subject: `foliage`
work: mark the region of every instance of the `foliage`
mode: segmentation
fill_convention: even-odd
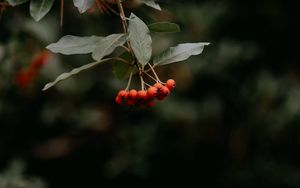
[[[297,22],[297,6],[289,1],[279,0],[249,1],[169,0],[157,1],[161,6],[162,12],[143,5],[137,8],[124,4],[127,24],[132,11],[148,26],[152,40],[152,55],[150,62],[164,51],[181,43],[204,41],[211,41],[212,45],[206,46],[203,55],[190,57],[186,63],[177,63],[154,67],[163,81],[173,77],[177,84],[172,96],[151,109],[124,108],[113,104],[112,96],[121,88],[127,87],[125,81],[132,71],[138,72],[137,67],[124,63],[123,58],[132,63],[132,58],[123,47],[117,47],[113,53],[104,58],[119,58],[109,62],[100,64],[91,69],[60,83],[46,92],[40,92],[44,85],[61,74],[94,61],[90,52],[86,54],[63,55],[50,52],[49,59],[37,70],[27,87],[20,87],[15,80],[22,70],[29,74],[34,66],[35,57],[44,52],[45,47],[66,35],[79,36],[107,36],[114,33],[123,33],[119,16],[102,8],[102,13],[96,3],[85,12],[81,14],[71,1],[65,1],[63,23],[62,28],[59,23],[60,11],[60,1],[56,1],[47,15],[36,23],[28,13],[30,2],[13,7],[4,5],[8,1],[0,0],[2,13],[0,25],[0,183],[14,185],[26,182],[29,187],[34,187],[33,182],[39,176],[49,188],[72,187],[113,187],[117,185],[143,187],[155,187],[159,185],[191,187],[268,187],[272,188],[285,187],[299,187],[299,116],[300,83],[296,43],[298,35]],[[150,24],[166,22],[179,24],[181,32],[158,33],[151,30]],[[26,164],[17,177],[8,175],[12,168],[9,164],[16,158],[20,158]],[[138,73],[135,74],[131,87],[139,87]],[[112,4],[112,9],[118,10],[117,5]],[[146,78],[145,82],[151,82],[152,78]],[[23,167],[22,163],[15,163],[16,166]]]

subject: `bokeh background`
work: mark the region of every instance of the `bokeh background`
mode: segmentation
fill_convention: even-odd
[[[163,11],[159,12],[147,7],[126,11],[127,15],[132,11],[147,23],[159,21],[169,21],[179,23],[182,32],[174,34],[152,34],[155,55],[167,47],[186,42],[212,42],[200,56],[193,57],[185,62],[174,64],[157,69],[162,80],[173,78],[177,81],[177,86],[171,97],[157,104],[154,108],[146,109],[123,108],[114,104],[114,97],[119,89],[126,87],[126,81],[120,81],[113,75],[111,65],[99,66],[63,82],[46,92],[41,91],[42,87],[61,73],[92,61],[88,55],[63,56],[51,53],[49,61],[42,66],[35,75],[35,79],[25,86],[19,75],[21,71],[30,67],[34,58],[44,50],[47,45],[68,34],[83,36],[94,35],[102,36],[123,31],[116,15],[101,14],[95,7],[81,16],[70,0],[66,2],[63,28],[59,24],[59,1],[56,2],[52,10],[44,19],[37,23],[29,16],[28,4],[6,9],[2,14],[0,22],[0,188],[40,188],[120,186],[151,187],[176,184],[186,187],[239,187],[243,188],[264,187],[300,187],[300,74],[297,42],[299,38],[299,33],[297,17],[298,9],[294,2],[283,0],[193,0],[160,0]]]

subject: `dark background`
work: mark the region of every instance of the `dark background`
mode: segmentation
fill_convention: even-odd
[[[182,32],[174,34],[152,34],[155,54],[170,46],[186,42],[212,42],[201,54],[186,61],[157,69],[162,80],[172,78],[177,81],[177,87],[169,98],[148,109],[123,108],[114,104],[114,98],[118,90],[126,87],[126,81],[120,81],[115,78],[109,65],[99,66],[62,83],[46,92],[41,91],[44,85],[63,72],[92,61],[90,57],[85,55],[63,56],[52,53],[50,62],[42,68],[37,79],[27,88],[18,87],[14,80],[18,71],[29,65],[32,57],[51,43],[68,34],[83,36],[94,35],[104,36],[113,33],[123,32],[117,16],[101,14],[95,9],[80,15],[71,2],[66,1],[64,24],[61,29],[59,25],[59,1],[42,21],[36,23],[30,18],[27,4],[8,9],[3,13],[0,23],[0,187],[10,188],[19,187],[47,187],[51,188],[70,187],[124,186],[129,185],[141,187],[170,186],[174,184],[186,187],[275,187],[300,187],[300,136],[300,75],[298,51],[299,32],[298,25],[298,7],[285,0],[238,1],[234,0],[190,0],[166,1],[160,0],[164,12],[159,12],[146,7],[126,11],[127,16],[132,11],[147,23],[164,20],[179,23]]]

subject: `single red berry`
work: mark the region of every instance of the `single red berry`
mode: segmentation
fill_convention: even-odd
[[[158,90],[157,88],[152,86],[153,87],[149,87],[147,91],[147,97],[148,99],[152,99],[156,97]]]
[[[137,96],[137,91],[135,89],[131,89],[129,92],[129,97],[128,95],[129,99],[135,100]]]
[[[165,86],[166,86],[170,91],[174,89],[175,87],[176,82],[172,79],[168,79]]]
[[[118,96],[122,101],[127,99],[128,97],[128,92],[124,90],[120,90],[122,91],[119,91]]]
[[[115,99],[116,104],[121,105],[122,103],[122,101],[118,95]]]
[[[160,89],[164,86],[160,83],[156,83],[152,86],[155,87],[159,90],[162,90]]]
[[[170,90],[165,86],[163,86],[160,91],[157,95],[156,97],[158,100],[162,100],[169,95],[170,95]]]
[[[168,87],[164,86],[163,88],[162,86],[161,93],[161,94],[165,96],[169,96],[170,94],[170,89],[169,91]]]
[[[143,90],[141,90],[137,92],[137,99],[139,102],[143,102],[147,100],[147,92]]]

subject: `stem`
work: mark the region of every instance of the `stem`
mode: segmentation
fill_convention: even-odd
[[[61,7],[60,12],[60,26],[62,27],[63,26],[64,12],[64,0],[61,0],[61,5],[60,9]]]
[[[113,13],[119,16],[119,13],[112,8],[109,4],[105,2],[105,0],[102,1],[102,2],[105,7],[107,8]]]
[[[149,87],[153,87],[151,85],[145,82],[143,83]]]
[[[150,63],[148,63],[148,64],[154,75],[157,81],[158,82],[162,83],[156,73],[154,69]]]
[[[123,7],[121,0],[115,0],[118,6],[119,11],[120,13],[120,17],[121,19],[124,32],[124,33],[128,34],[128,27],[127,23],[126,18]],[[144,85],[143,74],[142,76],[143,70],[144,68],[139,66],[138,62],[134,61],[133,63],[135,64],[139,71],[139,74],[141,82],[141,87],[143,91],[144,89]],[[133,58],[134,59],[135,59],[135,55],[133,51],[130,43],[129,40],[126,41],[128,49],[131,54]]]
[[[131,83],[133,72],[131,72],[129,77],[127,85],[125,90],[128,91]]]
[[[131,63],[122,58],[118,57],[112,57],[112,59],[121,61],[129,65],[133,65]]]
[[[103,12],[102,7],[103,6],[100,2],[100,0],[97,0],[96,3],[97,6],[101,14],[104,14],[104,10]]]
[[[128,32],[128,27],[125,14],[124,11],[123,6],[121,2],[121,0],[115,0],[118,6],[119,11],[120,13],[120,17],[121,19],[124,32],[125,33],[127,34]],[[127,45],[129,50],[133,57],[135,57],[135,55],[134,54],[131,46],[129,40],[127,40]]]
[[[128,27],[125,17],[126,19],[124,11],[121,1],[122,0],[116,0],[117,2],[118,7],[120,12],[120,17],[122,21],[123,29],[125,33],[128,33]]]
[[[145,74],[155,81],[157,82],[157,79],[156,79],[151,75],[148,73],[144,71],[144,75]]]
[[[127,47],[123,45],[121,46],[119,46],[125,49],[126,51],[130,53],[130,49]]]
[[[143,77],[140,73],[140,78],[141,86],[141,90],[145,91],[143,90],[145,90],[144,87],[144,82]]]

